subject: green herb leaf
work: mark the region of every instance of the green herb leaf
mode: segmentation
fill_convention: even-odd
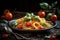
[[[31,17],[26,17],[24,21],[27,21],[31,20]]]
[[[44,23],[41,25],[44,27],[48,26]]]
[[[35,16],[34,19],[38,21],[40,21],[39,17],[40,18],[39,16]]]
[[[35,15],[32,13],[29,14],[28,12],[26,15],[26,17],[24,21],[28,21],[34,19],[38,21],[41,21],[39,19],[40,17]]]
[[[19,24],[17,22],[14,22],[13,26],[15,27]]]
[[[48,13],[46,17],[48,19],[51,17],[52,13]]]
[[[1,20],[0,23],[4,23],[8,24],[8,21],[6,20]]]
[[[51,4],[53,5],[50,6],[55,7],[57,3],[57,2],[57,1]]]
[[[45,3],[40,3],[40,7],[44,9],[48,9],[49,5],[50,4],[43,2]]]

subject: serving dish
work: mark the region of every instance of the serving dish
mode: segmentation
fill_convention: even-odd
[[[14,19],[10,21],[9,20],[9,24],[12,29],[16,31],[23,32],[42,32],[47,31],[55,27],[56,27],[57,23],[55,22],[53,22],[53,26],[49,28],[42,30],[22,30],[14,28],[13,25],[16,20],[17,19],[22,17],[25,16],[26,12],[16,12],[17,15],[14,15]],[[36,13],[35,14],[36,16]]]

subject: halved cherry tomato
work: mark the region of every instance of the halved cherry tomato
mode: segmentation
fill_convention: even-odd
[[[56,21],[57,19],[57,14],[56,16],[55,14],[51,16],[51,21]]]
[[[2,38],[8,38],[9,35],[4,33],[3,35],[2,33]]]
[[[30,22],[26,22],[26,27],[32,26],[31,25],[31,23]]]
[[[50,38],[50,40],[56,40],[56,35],[51,35]]]
[[[39,27],[40,30],[44,30],[44,28],[41,24]]]
[[[39,11],[38,14],[39,17],[44,18],[45,16],[45,12],[43,11]]]
[[[15,27],[18,29],[22,29],[22,28],[21,24],[20,24]]]

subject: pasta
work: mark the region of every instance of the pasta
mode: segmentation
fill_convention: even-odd
[[[37,31],[39,26],[40,26],[39,22],[35,22],[32,24],[32,28],[33,26]]]
[[[17,22],[18,24],[15,26],[17,29],[22,29],[22,30],[42,30],[43,29],[49,28],[52,27],[52,24],[46,21],[45,18],[41,18],[37,16],[37,18],[34,17],[32,16],[32,17],[30,16],[31,18],[28,18],[27,16],[24,16],[24,17],[17,19],[15,22]],[[38,18],[38,19],[37,19]]]

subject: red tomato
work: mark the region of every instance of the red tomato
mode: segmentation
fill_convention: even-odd
[[[44,30],[44,27],[40,25],[39,28],[40,30]]]
[[[56,36],[55,35],[51,35],[50,38],[50,40],[56,40]]]
[[[28,27],[32,25],[31,24],[30,22],[26,22],[26,26]]]
[[[44,18],[45,16],[45,12],[39,11],[38,14],[39,17]]]
[[[56,16],[55,14],[51,16],[51,21],[56,21],[57,19],[57,14]]]
[[[9,12],[5,14],[5,19],[10,20],[11,20],[13,16],[12,13]]]
[[[4,38],[8,38],[9,35],[7,34],[2,34],[3,39]]]
[[[20,24],[15,27],[18,29],[22,29],[22,26]]]

